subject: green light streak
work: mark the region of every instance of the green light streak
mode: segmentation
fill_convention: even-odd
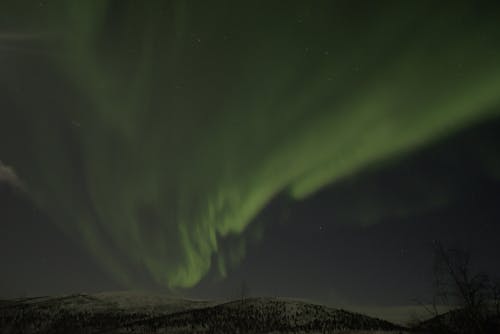
[[[432,3],[417,5],[402,4],[395,8],[377,7],[371,16],[356,16],[333,0],[306,5],[300,2],[287,8],[225,2],[222,6],[184,1],[161,2],[111,1],[67,1],[56,9],[49,20],[62,39],[61,53],[55,58],[68,78],[88,102],[88,107],[66,112],[68,124],[74,118],[82,125],[76,132],[89,204],[82,205],[78,194],[71,195],[72,166],[39,161],[48,171],[31,185],[51,212],[62,204],[69,228],[80,232],[87,245],[111,272],[123,282],[129,282],[126,266],[112,255],[123,254],[136,266],[144,266],[156,281],[172,288],[193,286],[208,272],[220,238],[242,234],[255,216],[280,192],[287,191],[294,199],[302,199],[329,184],[397,154],[403,154],[496,113],[500,100],[500,47],[497,42],[500,32],[495,19],[474,17],[467,6],[456,6],[453,10],[433,9]],[[40,147],[54,157],[66,155],[56,134],[52,140],[42,138]],[[217,258],[218,271],[225,275],[225,264],[243,257],[244,248],[235,250],[234,259]],[[58,178],[59,182],[46,190],[45,186]]]

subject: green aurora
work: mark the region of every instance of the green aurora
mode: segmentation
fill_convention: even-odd
[[[395,156],[402,155],[498,113],[500,101],[500,33],[495,15],[479,15],[480,2],[455,2],[452,7],[432,1],[371,2],[353,1],[95,1],[67,0],[46,3],[34,10],[24,2],[8,1],[1,5],[3,26],[9,28],[2,36],[30,36],[45,45],[52,70],[79,99],[58,96],[56,89],[42,101],[25,101],[15,91],[11,75],[5,74],[1,80],[20,114],[31,115],[30,136],[23,142],[29,155],[13,152],[7,141],[15,122],[0,124],[0,159],[13,166],[33,197],[67,232],[78,236],[113,275],[124,284],[133,284],[129,267],[144,268],[157,283],[174,289],[195,286],[215,264],[223,276],[228,262],[239,260],[244,254],[244,246],[226,254],[220,250],[220,239],[237,235],[243,245],[246,229],[260,211],[278,194],[286,194],[300,201],[325,186]],[[27,172],[35,165],[37,173]],[[7,17],[23,18],[15,22]],[[3,73],[10,73],[0,64]]]

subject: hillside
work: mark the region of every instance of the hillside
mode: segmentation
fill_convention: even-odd
[[[10,300],[4,300],[0,305],[0,333],[93,333],[99,330],[118,328],[123,324],[133,321],[150,318],[191,309],[210,306],[214,302],[200,301],[193,301],[148,294],[128,293],[78,294],[65,296],[25,298]]]
[[[413,331],[417,333],[444,333],[457,334],[482,333],[500,333],[500,318],[494,309],[486,310],[476,315],[478,318],[472,318],[471,313],[467,312],[463,309],[455,309],[436,316],[422,322],[413,328]]]
[[[100,294],[92,295],[82,294],[58,297],[44,297],[7,301],[0,305],[0,327],[2,333],[191,333],[320,333],[393,331],[397,333],[404,329],[386,321],[346,311],[299,301],[274,298],[256,298],[222,303],[202,301],[193,301],[148,295],[124,293],[120,294]]]

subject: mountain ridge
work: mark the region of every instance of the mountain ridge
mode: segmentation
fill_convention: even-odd
[[[308,333],[348,331],[368,332],[375,331],[397,332],[404,331],[404,327],[392,323],[388,321],[345,310],[289,298],[269,297],[261,297],[227,301],[210,301],[188,300],[151,294],[123,294],[103,293],[101,294],[80,294],[52,297],[46,296],[14,300],[10,303],[0,305],[0,327],[3,333],[112,333],[239,333],[284,333],[297,332]]]

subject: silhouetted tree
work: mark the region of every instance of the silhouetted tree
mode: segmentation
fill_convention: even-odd
[[[487,275],[482,273],[474,273],[471,267],[471,257],[468,251],[460,249],[446,249],[441,242],[435,240],[433,244],[434,258],[434,276],[435,294],[433,299],[431,313],[434,317],[434,331],[440,333],[490,333],[493,320],[491,309],[493,303],[500,299],[500,290],[497,285],[493,285]],[[458,306],[456,310],[440,315],[437,308],[438,304]]]
[[[249,290],[247,284],[245,280],[242,280],[240,288],[240,296],[242,301],[244,301],[248,296]]]

